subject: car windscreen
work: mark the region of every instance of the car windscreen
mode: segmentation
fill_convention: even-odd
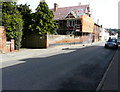
[[[109,39],[108,42],[117,42],[117,40],[115,39]]]
[[[120,38],[118,38],[119,43],[120,42]]]

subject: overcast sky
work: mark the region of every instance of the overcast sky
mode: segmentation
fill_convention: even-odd
[[[104,26],[102,27],[109,28],[118,28],[118,3],[120,0],[45,0],[47,3],[49,7],[49,8],[53,8],[54,7],[54,3],[56,3],[60,6],[57,7],[64,7],[73,6],[77,6],[80,1],[82,5],[89,4],[90,4],[90,9],[92,10],[92,14],[95,22],[97,22],[97,19],[99,19],[99,24],[101,24]],[[18,4],[24,4],[26,3],[31,6],[30,7],[34,12],[34,10],[37,6],[39,4],[40,0],[18,0]]]

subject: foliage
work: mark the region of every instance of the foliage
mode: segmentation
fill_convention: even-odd
[[[48,6],[45,1],[41,1],[36,9],[36,11],[33,15],[34,19],[34,24],[30,26],[33,28],[32,31],[36,31],[38,34],[42,35],[47,33],[52,34],[54,34],[56,32],[57,28],[56,24],[55,26],[55,21],[53,19],[54,16],[52,11],[49,10]]]
[[[0,0],[0,27],[2,24],[2,4]]]
[[[39,4],[37,8],[36,7],[36,11],[35,13],[31,13],[31,8],[30,10],[29,5],[25,4],[26,5],[17,5],[16,2],[2,2],[2,25],[6,27],[6,30],[7,40],[14,39],[15,39],[15,45],[16,49],[19,49],[21,45],[22,36],[24,37],[25,35],[29,35],[29,33],[31,33],[35,32],[41,35],[43,35],[47,33],[52,34],[56,33],[57,28],[58,28],[56,24],[55,26],[55,21],[53,19],[54,16],[52,11],[49,10],[48,6],[45,1],[46,0],[42,0]]]
[[[109,32],[114,31],[114,32],[118,32],[118,29],[107,29]]]
[[[24,4],[26,5],[22,5],[22,4],[18,6],[19,13],[20,11],[22,16],[24,16],[22,18],[24,22],[23,29],[23,36],[27,34],[27,33],[31,31],[31,29],[30,25],[33,24],[32,17],[31,9],[28,7],[31,5]]]
[[[6,27],[6,32],[7,38],[8,40],[13,39],[15,39],[15,48],[18,49],[19,49],[21,45],[22,35],[23,23],[22,16],[19,11],[18,12],[17,6],[15,2],[14,3],[12,2],[3,2],[2,5],[2,25]]]

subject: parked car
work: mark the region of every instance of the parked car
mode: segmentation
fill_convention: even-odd
[[[118,44],[117,39],[109,39],[105,44],[105,48],[116,48],[117,49],[118,48]]]
[[[120,44],[120,38],[118,38],[118,44]]]

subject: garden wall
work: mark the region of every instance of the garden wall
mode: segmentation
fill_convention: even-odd
[[[79,36],[69,35],[45,35],[41,36],[36,33],[31,33],[33,34],[26,35],[23,39],[22,43],[22,47],[27,48],[45,48],[55,46],[64,45],[79,44],[85,44],[90,42],[91,40],[90,39],[90,35]]]
[[[7,41],[6,34],[6,32],[5,27],[1,26],[0,27],[0,52],[5,53],[12,51],[14,51],[14,39],[11,39],[11,41]]]
[[[64,35],[47,35],[47,43],[49,47],[53,46],[62,45],[70,44],[68,45],[73,44],[78,44],[82,43],[82,37],[78,36],[74,37],[76,36]]]

